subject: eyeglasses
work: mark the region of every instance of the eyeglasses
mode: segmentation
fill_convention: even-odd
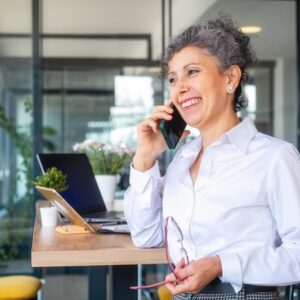
[[[189,264],[189,258],[186,250],[183,245],[183,235],[181,230],[179,226],[173,217],[170,216],[165,219],[164,225],[165,233],[164,235],[165,239],[165,253],[167,261],[168,264],[176,279],[176,281],[179,281],[180,279],[174,267],[169,254],[169,242],[168,240],[169,232],[171,232],[174,234],[172,235],[176,237],[176,242],[177,242],[179,246],[178,248],[180,252],[181,257],[184,259],[185,264]],[[150,285],[136,286],[131,286],[130,289],[135,290],[147,288],[151,288],[159,286],[168,283],[173,283],[174,281],[165,280]]]

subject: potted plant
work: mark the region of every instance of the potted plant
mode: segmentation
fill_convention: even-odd
[[[94,173],[99,188],[105,203],[106,203],[108,209],[111,208],[115,193],[117,181],[117,177],[122,169],[129,161],[132,156],[132,152],[126,145],[122,144],[118,145],[108,144],[104,144],[94,140],[86,140],[81,143],[78,143],[73,146],[73,150],[77,152],[81,152],[86,153],[88,157]]]
[[[65,175],[59,170],[55,167],[54,167],[47,169],[47,170],[43,175],[39,176],[38,175],[33,183],[37,186],[52,188],[59,192],[65,191],[68,187],[66,180],[67,176]]]

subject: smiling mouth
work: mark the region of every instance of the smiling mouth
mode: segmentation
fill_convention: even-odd
[[[185,108],[190,107],[194,105],[199,103],[201,100],[201,98],[194,98],[190,100],[188,100],[186,101],[181,104],[182,108]]]

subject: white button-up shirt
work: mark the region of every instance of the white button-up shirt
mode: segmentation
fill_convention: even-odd
[[[134,244],[139,247],[155,247],[164,245],[164,236],[163,219],[168,216],[173,216],[182,230],[184,238],[183,243],[191,260],[209,256],[219,255],[222,265],[222,281],[231,283],[237,292],[243,284],[268,285],[286,285],[300,282],[300,160],[298,151],[291,144],[258,132],[251,120],[248,118],[221,136],[218,140],[207,147],[203,155],[197,179],[193,186],[189,170],[201,148],[201,137],[196,138],[178,150],[168,168],[165,176],[161,178],[157,162],[149,171],[140,172],[131,167],[130,186],[125,195],[124,208]],[[176,238],[170,234],[169,248],[173,262],[177,263],[181,259]]]

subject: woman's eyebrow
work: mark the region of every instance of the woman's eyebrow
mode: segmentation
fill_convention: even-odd
[[[168,72],[167,75],[167,76],[174,75],[175,75],[175,72],[171,71],[172,72]]]
[[[192,62],[190,63],[189,63],[183,66],[182,69],[185,70],[189,67],[192,66],[202,67],[201,66],[201,64],[200,63]],[[175,71],[171,71],[167,73],[167,76],[174,75],[176,75],[176,72]]]
[[[193,63],[189,63],[184,66],[183,69],[185,69],[192,65],[199,66],[202,64],[196,63],[191,62]]]

